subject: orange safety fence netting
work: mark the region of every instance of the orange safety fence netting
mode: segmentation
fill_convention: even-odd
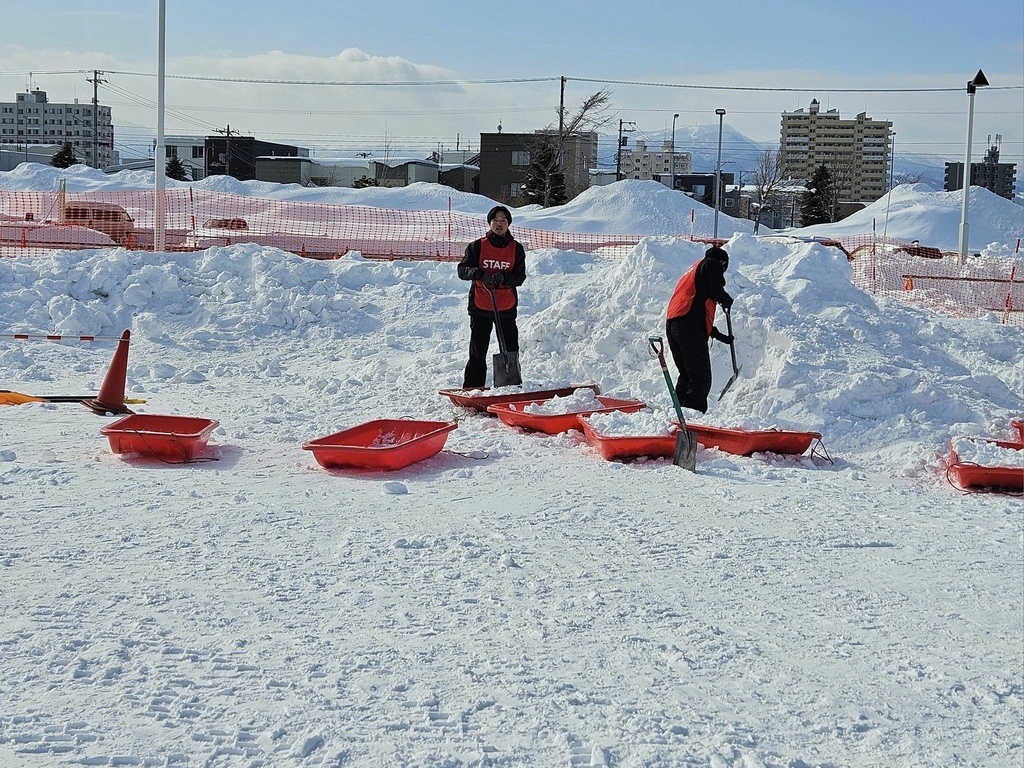
[[[991,314],[998,323],[1024,327],[1024,261],[1010,258],[973,257],[912,243],[879,242],[863,243],[851,238],[841,241],[852,262],[854,284],[876,295],[892,298],[902,302],[961,317],[980,317]]]
[[[165,190],[164,244],[167,251],[190,251],[249,242],[276,247],[310,258],[336,258],[354,250],[369,258],[460,260],[467,244],[481,236],[483,217],[438,210],[401,210],[364,206],[310,203],[223,194],[191,189]],[[155,190],[66,193],[0,191],[0,246],[30,248],[92,248],[118,245],[137,250],[154,249],[155,211]],[[623,255],[644,235],[583,234],[530,229],[516,226],[513,232],[527,249],[554,248],[612,256]]]
[[[164,246],[167,251],[198,251],[209,247],[251,243],[276,247],[308,258],[333,259],[354,251],[373,259],[422,259],[456,261],[485,228],[482,217],[441,210],[410,210],[268,199],[185,188],[165,190]],[[1024,275],[1016,267],[1018,259],[1001,258],[969,259],[961,265],[958,255],[870,233],[820,242],[841,249],[853,263],[855,284],[873,293],[964,317],[996,313],[999,322],[1024,326]],[[154,250],[156,190],[128,190],[81,192],[0,191],[0,254],[121,246],[137,250]],[[613,257],[623,256],[646,235],[587,234],[514,227],[515,236],[530,250],[546,248],[583,252]],[[694,233],[692,217],[689,231],[675,236],[703,242],[717,242],[710,235]]]

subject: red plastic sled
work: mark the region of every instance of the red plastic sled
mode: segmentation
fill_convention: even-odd
[[[628,413],[639,411],[647,406],[643,401],[614,398],[599,395],[595,398],[604,406],[590,410],[556,414],[538,414],[526,412],[522,409],[531,404],[548,402],[551,398],[493,405],[488,408],[488,412],[495,414],[503,423],[549,434],[556,434],[580,427],[577,416],[620,411]]]
[[[978,487],[1020,492],[1024,492],[1024,469],[1016,467],[1000,467],[984,466],[972,463],[962,463],[950,441],[950,461],[947,467],[947,477],[955,481],[960,488]],[[1002,447],[1017,450],[1024,450],[1024,442],[1017,442],[993,440],[983,441],[993,443]]]
[[[610,436],[600,434],[589,422],[587,418],[580,416],[578,422],[589,444],[599,451],[602,457],[608,460],[626,460],[645,456],[654,458],[663,457],[673,457],[676,440],[675,434],[664,436]]]
[[[381,470],[397,470],[435,455],[443,448],[449,432],[457,428],[457,424],[452,422],[393,419],[382,419],[370,421],[306,443],[301,447],[312,452],[317,462],[325,468],[348,467]]]
[[[117,454],[134,452],[174,463],[188,462],[205,448],[212,432],[220,422],[204,418],[168,415],[142,414],[131,414],[101,428],[100,433],[107,437],[112,452]]]
[[[754,431],[719,428],[687,423],[688,430],[696,435],[697,442],[707,448],[717,448],[725,452],[746,456],[758,452],[770,452],[782,454],[803,454],[815,439],[821,439],[820,433],[782,430],[768,430]],[[636,458],[640,456],[657,457],[670,457],[674,454],[676,438],[674,434],[665,436],[607,436],[599,434],[583,417],[579,422],[588,441],[605,458],[609,460]]]
[[[486,412],[491,405],[548,399],[558,396],[569,396],[578,389],[585,388],[590,389],[597,395],[600,391],[597,384],[581,384],[558,388],[525,392],[494,394],[488,394],[488,388],[477,389],[445,389],[439,390],[439,394],[449,398],[454,405]],[[470,394],[476,392],[481,394]]]
[[[687,428],[696,434],[698,443],[708,448],[717,448],[725,452],[746,456],[759,452],[768,452],[791,455],[799,455],[807,450],[815,439],[820,440],[821,434],[817,432],[806,432],[787,430],[746,430],[712,427],[699,424],[688,423]]]

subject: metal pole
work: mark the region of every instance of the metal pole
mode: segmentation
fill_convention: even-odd
[[[616,181],[621,180],[621,154],[622,140],[623,120],[620,119],[619,123],[618,140],[616,159]]]
[[[714,225],[713,237],[717,240],[718,236],[720,203],[721,173],[721,156],[722,146],[723,124],[724,117],[726,109],[716,109],[716,114],[719,116],[720,122],[718,144],[718,156],[716,165],[715,182],[715,202]]]
[[[670,188],[674,190],[675,188],[675,135],[676,121],[680,114],[677,113],[673,115],[671,145],[670,174],[671,178]]]
[[[93,87],[94,91],[93,98],[93,135],[92,166],[99,169],[98,156],[98,94],[99,72],[94,69],[93,78]]]
[[[961,218],[959,230],[959,252],[961,257],[966,257],[968,252],[969,230],[968,218],[969,196],[971,161],[971,150],[973,123],[974,102],[976,89],[972,82],[968,82],[967,88],[969,99],[967,122],[965,157],[961,179],[962,183],[962,203]]]
[[[154,251],[158,253],[165,251],[165,231],[166,225],[165,216],[166,156],[164,131],[165,95],[165,10],[166,0],[158,0],[158,83],[157,106],[157,141],[154,160],[155,180],[155,190]]]
[[[889,186],[889,190],[891,191],[893,187],[895,154],[895,140],[896,132],[890,132],[892,140],[891,147],[890,173]]]

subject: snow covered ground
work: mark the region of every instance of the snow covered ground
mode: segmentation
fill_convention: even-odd
[[[943,460],[954,437],[1011,438],[1010,420],[1024,415],[1024,328],[950,317],[876,298],[853,287],[843,254],[819,244],[757,238],[726,217],[739,380],[699,421],[714,426],[818,430],[830,456],[733,455],[701,448],[695,474],[662,460],[608,463],[576,431],[552,437],[511,429],[493,418],[455,408],[438,390],[460,385],[468,340],[466,290],[451,264],[306,259],[246,244],[185,255],[106,249],[0,259],[0,332],[116,335],[131,328],[127,396],[147,400],[136,412],[199,416],[220,421],[202,461],[184,466],[113,454],[98,430],[112,421],[75,404],[34,404],[0,409],[0,765],[417,766],[1019,766],[1024,758],[1024,530],[1020,496],[964,493],[947,484]],[[619,261],[555,250],[529,252],[520,323],[524,378],[536,384],[597,382],[603,394],[644,400],[664,420],[672,405],[646,338],[660,333],[673,284],[704,248],[651,226],[652,235]],[[301,444],[373,418],[459,420],[443,452],[395,473],[322,469]],[[0,340],[0,388],[42,395],[97,392],[115,344]],[[619,209],[643,223],[672,220],[655,185],[629,184],[601,192],[603,208],[515,212],[513,226],[592,231]],[[925,232],[944,216],[945,199],[911,190],[900,215]],[[361,191],[393,207],[430,207],[435,187]],[[1003,256],[1024,223],[1018,207],[990,240]],[[712,347],[716,395],[733,371],[726,346]],[[974,221],[1003,220],[1005,201],[980,195]],[[314,190],[320,202],[355,202],[353,190]],[[31,184],[24,168],[0,177],[3,189]],[[466,195],[459,209],[482,215],[493,202]],[[263,187],[258,194],[299,195],[307,190]],[[104,188],[84,170],[68,182]]]

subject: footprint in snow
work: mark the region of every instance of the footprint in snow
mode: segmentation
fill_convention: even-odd
[[[397,481],[387,481],[382,484],[382,489],[385,494],[398,495],[406,494],[408,491],[407,487],[402,483]]]

